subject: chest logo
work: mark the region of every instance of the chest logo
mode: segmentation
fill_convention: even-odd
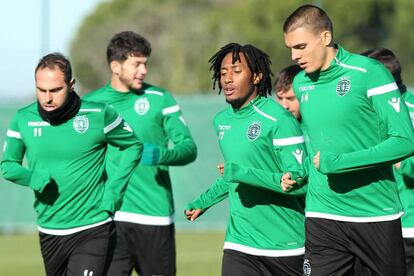
[[[146,114],[150,108],[150,104],[147,98],[145,97],[143,98],[139,98],[141,99],[136,100],[134,107],[135,110],[137,114],[142,115]]]
[[[247,130],[247,138],[251,141],[252,141],[256,140],[259,136],[261,132],[261,122],[253,121],[249,126]]]
[[[397,113],[400,112],[400,98],[396,99],[398,98],[394,97],[392,99],[387,102],[391,105],[391,106]]]
[[[74,119],[73,124],[74,129],[79,133],[83,133],[87,131],[89,127],[89,121],[85,114],[80,116],[76,116]]]
[[[336,91],[338,95],[342,97],[343,96],[347,94],[350,90],[351,86],[351,82],[349,78],[350,77],[342,77],[338,82],[336,87]]]

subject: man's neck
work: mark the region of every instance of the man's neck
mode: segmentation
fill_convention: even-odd
[[[120,81],[118,77],[116,75],[112,75],[110,83],[110,86],[117,91],[121,93],[126,93],[130,91],[128,87]]]

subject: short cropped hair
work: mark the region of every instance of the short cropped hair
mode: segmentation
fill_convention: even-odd
[[[293,81],[294,77],[303,69],[298,65],[290,65],[290,66],[283,68],[277,75],[274,84],[274,88],[275,92],[282,91],[287,91],[291,88]]]
[[[328,31],[333,35],[333,26],[332,22],[326,12],[322,9],[314,5],[306,4],[308,5],[303,5],[295,10],[285,21],[283,27],[283,32],[286,33],[291,32],[301,27],[305,27],[315,33],[320,33],[324,31]]]
[[[65,83],[69,85],[72,79],[72,68],[70,62],[63,54],[56,52],[55,53],[51,53],[44,56],[40,59],[36,67],[35,72],[35,76],[37,72],[37,71],[45,68],[54,69],[58,68],[64,75],[64,79]]]
[[[384,48],[374,48],[361,53],[361,54],[368,57],[375,59],[379,61],[391,72],[401,93],[403,93],[407,91],[406,85],[403,82],[401,75],[402,69],[401,70],[401,65],[398,59],[395,55],[390,49]]]
[[[139,34],[131,31],[126,31],[115,34],[110,41],[107,47],[107,60],[108,64],[114,61],[123,62],[128,59],[129,56],[138,56],[149,57],[152,51],[150,42],[145,38]]]

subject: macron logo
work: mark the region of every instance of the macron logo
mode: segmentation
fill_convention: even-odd
[[[396,99],[398,98],[394,97],[392,99],[387,102],[393,107],[393,108],[397,113],[400,112],[400,98]]]
[[[297,161],[299,163],[297,164],[302,164],[302,161],[303,151],[299,150],[301,149],[297,149],[295,150],[297,151],[293,152],[292,153]]]

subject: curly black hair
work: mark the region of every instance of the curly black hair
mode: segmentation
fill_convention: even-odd
[[[272,86],[271,77],[273,74],[271,70],[271,61],[268,54],[252,45],[248,44],[244,45],[241,45],[237,43],[229,43],[223,47],[209,59],[210,67],[210,71],[213,71],[213,77],[212,75],[213,85],[213,89],[215,89],[217,83],[218,84],[219,90],[219,94],[221,93],[222,87],[220,82],[221,64],[225,56],[229,53],[233,54],[232,62],[241,61],[240,57],[240,53],[243,53],[247,62],[248,66],[252,73],[257,75],[261,74],[262,78],[260,82],[256,85],[258,88],[258,94],[261,96],[266,97],[267,95],[271,95],[272,90]]]

